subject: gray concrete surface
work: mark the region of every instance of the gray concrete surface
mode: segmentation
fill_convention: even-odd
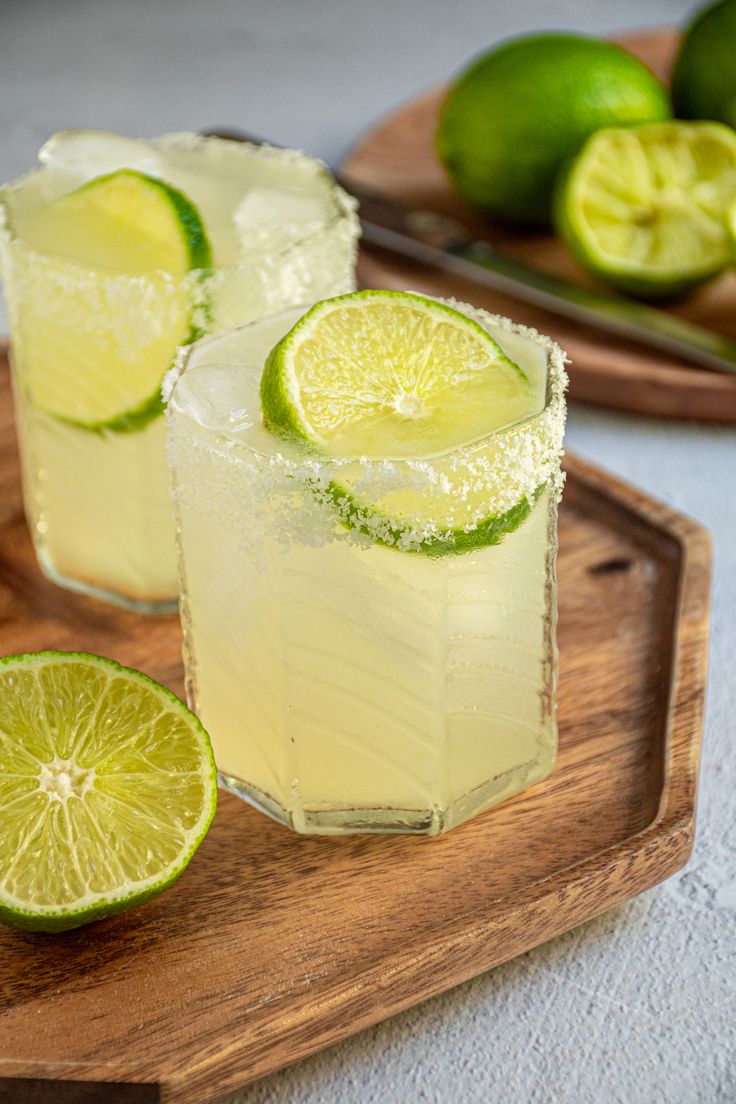
[[[736,773],[736,429],[679,425],[574,407],[569,420],[568,445],[705,523],[715,538],[715,562],[711,672],[703,757],[698,837],[694,856],[686,871],[621,908],[452,991],[228,1098],[227,1104],[599,1104],[733,1104],[736,1100],[736,853],[733,780]],[[0,1],[0,179],[8,179],[30,166],[42,139],[63,126],[102,127],[140,135],[219,124],[239,125],[336,161],[362,129],[409,95],[457,69],[474,52],[504,35],[540,28],[565,28],[601,32],[680,21],[693,5],[679,0],[561,0],[557,3],[538,0],[305,0],[70,0]]]

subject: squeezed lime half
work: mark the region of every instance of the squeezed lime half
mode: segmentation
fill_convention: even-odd
[[[650,298],[677,295],[718,274],[730,261],[727,213],[736,193],[736,134],[722,124],[670,122],[637,127],[602,130],[589,139],[560,184],[556,204],[557,230],[580,262],[597,276],[624,291]]]
[[[575,34],[546,32],[527,35],[499,44],[476,59],[454,80],[442,105],[437,134],[437,150],[456,188],[468,201],[495,216],[523,223],[549,223],[555,178],[562,165],[578,151],[587,137],[602,127],[625,126],[668,118],[671,113],[665,89],[643,63],[618,45]]]
[[[143,674],[92,654],[48,651],[0,659],[0,920],[25,930],[53,932],[70,929],[146,902],[168,888],[183,872],[208,830],[216,807],[216,771],[209,739],[197,718],[172,693]]]

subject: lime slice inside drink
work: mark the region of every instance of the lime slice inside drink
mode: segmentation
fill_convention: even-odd
[[[216,772],[209,740],[199,721],[173,694],[139,672],[94,655],[48,651],[0,659],[0,913],[1,921],[31,931],[63,931],[141,904],[168,888],[184,870],[208,830],[216,805]]]
[[[363,291],[323,301],[311,309],[271,352],[265,365],[261,388],[263,417],[270,430],[296,435],[329,450],[331,455],[417,457],[449,449],[515,420],[525,411],[530,390],[524,373],[478,323],[442,303],[411,293],[384,291]]]
[[[522,427],[545,409],[547,380],[543,369],[533,382],[478,321],[446,304],[411,293],[368,290],[318,303],[293,327],[268,355],[261,383],[261,404],[266,427],[330,460],[313,480],[313,494],[336,512],[341,522],[379,544],[432,555],[454,554],[497,542],[526,518],[542,483],[523,482],[532,470],[551,472],[560,457],[553,446]],[[561,427],[563,405],[561,381],[553,412]],[[546,349],[537,349],[545,366]],[[549,439],[557,439],[557,420]]]
[[[736,133],[717,123],[668,122],[631,128],[602,130],[589,139],[562,181],[557,195],[556,218],[558,231],[581,263],[596,275],[622,290],[646,297],[663,297],[680,293],[719,273],[729,262],[730,252],[726,215],[736,191]]]
[[[28,278],[49,289],[43,319],[28,318],[23,333],[29,395],[35,404],[55,416],[89,429],[128,430],[142,426],[162,410],[159,386],[178,346],[199,336],[193,321],[196,280],[186,281],[189,271],[206,269],[212,262],[209,242],[198,210],[181,191],[162,181],[138,171],[124,169],[101,176],[23,216],[13,228],[17,237],[36,254],[43,270],[29,270]]]

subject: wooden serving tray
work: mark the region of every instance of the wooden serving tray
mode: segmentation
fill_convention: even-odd
[[[535,327],[555,338],[572,358],[570,398],[582,401],[657,416],[736,423],[736,377],[691,367],[675,359],[605,335],[449,275],[381,259],[363,251],[358,270],[363,287],[410,288],[441,296],[454,296]],[[433,147],[440,103],[446,86],[431,90],[401,107],[359,141],[342,166],[345,176],[375,191],[418,207],[451,214],[465,224],[477,239],[486,239],[509,255],[591,287],[597,284],[571,258],[562,243],[549,233],[514,229],[489,221],[454,194]],[[736,272],[730,271],[671,309],[678,315],[736,340]],[[663,79],[667,80],[679,37],[675,31],[661,30],[629,36],[618,40],[648,64]]]
[[[558,767],[548,780],[438,839],[387,837],[299,838],[228,794],[222,794],[213,828],[184,876],[166,894],[142,908],[60,936],[31,935],[0,926],[0,1100],[6,1104],[204,1104],[552,938],[664,879],[686,862],[692,846],[706,655],[710,568],[709,539],[700,526],[579,460],[569,458],[567,486],[560,516],[560,751]],[[59,589],[38,574],[22,514],[6,367],[0,370],[0,654],[45,648],[88,649],[141,668],[181,694],[180,631],[176,617],[144,618]]]

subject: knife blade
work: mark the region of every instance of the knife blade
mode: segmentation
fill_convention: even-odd
[[[338,184],[358,201],[362,233],[362,247],[369,251],[408,261],[430,269],[443,271],[560,316],[682,359],[701,368],[736,375],[736,341],[657,308],[618,295],[595,291],[541,270],[497,251],[487,242],[474,240],[457,220],[432,211],[416,209],[368,190],[346,175],[332,169]],[[201,133],[256,144],[274,144],[244,132],[228,128],[206,130]]]
[[[438,269],[568,319],[678,357],[705,369],[736,374],[736,341],[653,307],[618,296],[594,291],[521,262],[501,253],[485,242],[473,240],[460,223],[446,216],[412,208],[365,191],[351,180],[340,178],[338,182],[358,200],[363,234],[362,243],[370,251],[404,259],[428,268]]]

